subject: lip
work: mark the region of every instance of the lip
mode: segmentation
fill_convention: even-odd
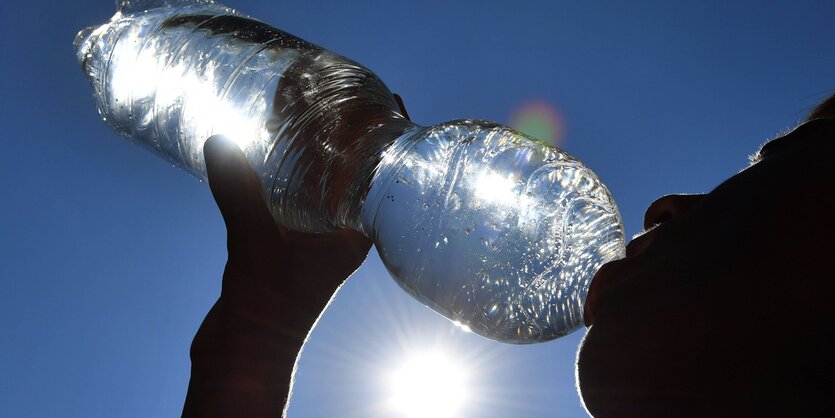
[[[626,258],[634,257],[644,252],[651,242],[652,242],[655,235],[654,233],[654,229],[650,229],[642,234],[633,238],[626,247]]]
[[[624,258],[606,263],[598,270],[591,281],[584,306],[584,313],[583,317],[585,326],[590,327],[596,318],[600,308],[603,297],[608,289],[621,277],[621,273],[625,265],[631,260]]]
[[[653,241],[654,235],[651,230],[635,238],[627,245],[625,258],[612,261],[605,264],[598,270],[591,281],[584,306],[584,323],[588,328],[593,324],[599,312],[606,293],[611,288],[628,272],[636,257],[643,253],[650,245]]]

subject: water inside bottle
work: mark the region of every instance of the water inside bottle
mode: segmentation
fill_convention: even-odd
[[[446,123],[401,137],[382,160],[363,212],[364,229],[375,232],[373,237],[381,258],[404,289],[440,313],[482,335],[505,342],[524,343],[549,340],[568,333],[582,323],[582,310],[589,282],[601,264],[625,256],[621,218],[607,190],[594,173],[568,154],[544,145],[506,127],[489,122],[465,120]]]

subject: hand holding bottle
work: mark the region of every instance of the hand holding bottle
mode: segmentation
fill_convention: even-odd
[[[274,221],[297,231],[324,233],[344,228],[359,231],[373,241],[384,265],[403,289],[428,307],[486,337],[510,343],[531,343],[553,339],[575,330],[582,322],[583,305],[589,281],[601,264],[624,256],[624,238],[620,216],[608,190],[595,173],[569,154],[494,122],[463,119],[423,127],[410,121],[381,79],[362,65],[210,0],[120,0],[118,12],[108,22],[80,31],[75,42],[77,57],[92,86],[98,110],[105,121],[118,132],[199,177],[206,178],[202,143],[212,135],[223,134],[236,143],[260,181],[262,196]],[[269,259],[270,252],[256,252]]]
[[[207,140],[204,150],[210,187],[226,224],[229,256],[224,274],[221,295],[201,325],[191,347],[192,373],[183,416],[279,416],[288,396],[293,366],[305,338],[339,286],[364,261],[372,241],[356,231],[340,230],[322,234],[299,233],[277,225],[261,197],[260,181],[236,145],[220,136]]]

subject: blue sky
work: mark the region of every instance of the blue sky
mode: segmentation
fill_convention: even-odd
[[[426,125],[463,117],[508,121],[516,108],[534,99],[556,105],[566,125],[562,147],[585,162],[603,178],[618,202],[629,234],[638,233],[645,206],[663,193],[707,191],[746,165],[748,155],[766,140],[795,124],[815,103],[835,91],[835,4],[829,1],[729,2],[636,1],[632,2],[496,1],[352,2],[229,0],[227,4],[294,34],[359,61],[378,73],[392,90],[401,94],[414,121]],[[225,256],[225,231],[207,186],[117,136],[100,121],[70,45],[77,30],[108,18],[114,12],[113,1],[78,0],[71,2],[0,2],[2,150],[0,154],[0,337],[0,417],[150,417],[179,415],[188,379],[188,348],[193,334],[218,293]],[[574,417],[584,415],[574,388],[573,361],[583,331],[548,343],[529,346],[502,345],[463,332],[398,290],[373,253],[324,314],[301,360],[290,417],[380,417],[381,377],[412,351],[438,344],[472,369],[474,396],[464,417]]]

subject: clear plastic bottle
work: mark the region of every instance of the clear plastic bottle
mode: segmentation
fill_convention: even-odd
[[[624,256],[624,240],[620,216],[607,190],[595,174],[571,156],[491,121],[459,120],[424,128],[405,119],[392,94],[377,76],[359,64],[209,0],[125,0],[111,21],[81,31],[75,41],[78,57],[92,85],[100,116],[115,130],[201,178],[206,178],[201,146],[210,135],[223,134],[235,140],[261,178],[266,201],[277,222],[297,230],[315,232],[344,228],[359,230],[372,238],[384,263],[401,287],[436,311],[486,337],[511,343],[528,343],[552,339],[572,331],[582,323],[582,308],[589,282],[602,263]]]

